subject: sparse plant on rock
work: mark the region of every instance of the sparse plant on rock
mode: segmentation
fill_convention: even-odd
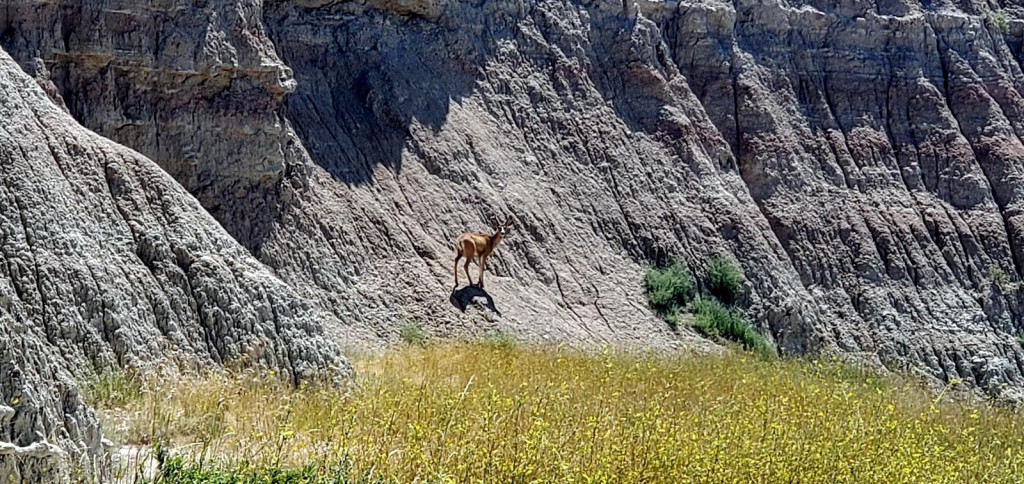
[[[517,347],[518,343],[518,340],[515,334],[509,331],[500,329],[482,338],[481,343],[485,346],[501,349],[509,350]]]
[[[407,322],[400,328],[400,335],[402,339],[406,344],[419,345],[425,344],[427,338],[425,332],[420,324],[416,322]]]
[[[986,16],[990,22],[996,26],[1003,34],[1009,33],[1009,19],[1006,13],[1000,10],[998,11],[990,11],[986,12]]]
[[[1005,294],[1011,294],[1016,292],[1021,286],[1021,282],[1012,281],[1011,278],[1001,267],[994,263],[991,263],[986,270],[986,276],[990,282],[998,286],[1000,290]]]

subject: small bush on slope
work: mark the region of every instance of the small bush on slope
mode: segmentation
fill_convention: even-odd
[[[711,299],[702,299],[691,304],[691,310],[694,315],[694,322],[693,327],[705,335],[714,338],[720,338],[739,343],[747,350],[751,351],[764,356],[774,356],[776,352],[774,346],[770,343],[750,325],[743,313],[737,309],[727,307],[718,301]]]
[[[426,341],[426,335],[420,324],[413,322],[407,322],[400,328],[400,335],[402,339],[406,344],[417,345],[423,345]]]
[[[480,344],[496,349],[507,350],[511,350],[517,347],[518,343],[518,340],[514,332],[499,329],[482,338],[479,343]]]
[[[711,260],[711,264],[707,274],[707,283],[709,293],[720,301],[725,304],[731,304],[735,303],[742,290],[743,278],[742,274],[738,267],[730,260],[722,256],[714,256]]]
[[[645,287],[649,303],[652,309],[662,315],[668,314],[674,310],[685,308],[693,296],[694,290],[693,279],[689,271],[682,262],[676,261],[663,268],[648,268],[645,279]]]
[[[764,356],[777,354],[775,348],[750,325],[742,311],[726,306],[736,300],[742,289],[743,277],[736,265],[722,256],[714,256],[707,276],[708,290],[718,300],[708,299],[691,302],[694,292],[693,279],[683,263],[676,261],[664,268],[649,268],[645,278],[645,288],[649,304],[673,329],[677,329],[684,313],[687,309],[694,314],[694,328],[709,337],[723,339],[739,343],[746,349]]]

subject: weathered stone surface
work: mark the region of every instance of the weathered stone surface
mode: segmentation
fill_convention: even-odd
[[[657,159],[658,171],[672,172],[673,152],[641,133],[638,146],[628,139],[630,130],[592,85],[580,94],[595,121],[576,123],[570,110],[549,121],[572,121],[585,134],[560,142],[559,127],[507,129],[512,118],[487,120],[487,110],[508,102],[466,98],[473,103],[449,111],[447,95],[470,96],[477,78],[473,65],[497,54],[493,31],[458,30],[453,21],[464,14],[479,22],[492,12],[434,2],[270,2],[262,8],[259,1],[164,2],[114,0],[99,2],[12,2],[0,19],[6,33],[3,42],[29,71],[42,59],[72,114],[89,128],[147,154],[177,178],[236,237],[291,286],[336,315],[341,324],[332,326],[338,339],[358,345],[392,339],[404,320],[418,320],[439,336],[503,329],[539,340],[670,347],[683,341],[703,345],[692,333],[675,334],[645,310],[639,284],[643,254],[663,254],[676,235],[666,226],[658,236],[632,234],[630,224],[663,225],[655,213],[636,223],[625,218],[647,211],[624,180],[620,195],[606,196],[617,175],[611,165],[621,161],[640,174],[647,158]],[[463,229],[483,229],[488,218],[517,205],[520,232],[506,240],[491,264],[499,276],[489,288],[502,315],[471,310],[469,319],[450,305],[452,240]],[[694,261],[729,246],[714,237],[715,225],[696,209],[701,240],[694,242]],[[281,37],[276,50],[305,60],[303,93],[287,94],[299,84],[274,51],[269,26]],[[720,187],[710,203],[738,206],[740,211],[723,217],[758,216],[753,203],[731,203],[732,194]],[[523,19],[523,6],[497,6],[508,28]],[[708,141],[719,157],[728,157],[727,146],[704,121]],[[569,109],[574,101],[551,91],[548,109]],[[542,62],[558,48],[539,45],[526,63]],[[437,61],[436,78],[417,79],[425,63]],[[663,213],[677,202],[648,194]],[[414,21],[407,32],[386,25],[407,17]],[[557,170],[542,170],[552,156],[562,157]],[[497,88],[522,90],[527,77]],[[264,158],[272,155],[279,170],[265,170]],[[549,189],[551,177],[567,177],[557,190]],[[770,231],[765,224],[746,235],[757,238]],[[787,264],[777,247],[767,259]],[[742,182],[734,173],[729,184],[742,191]],[[368,51],[379,39],[384,44],[378,55]],[[449,60],[445,41],[460,50]],[[583,29],[588,20],[577,18],[571,28]],[[575,144],[597,142],[590,153]],[[703,153],[702,139],[687,143]],[[501,169],[480,170],[480,161]],[[392,64],[367,70],[383,59]],[[387,75],[403,80],[393,87]],[[552,90],[549,79],[537,87]],[[428,55],[418,62],[412,52]],[[617,199],[630,206],[624,213]]]
[[[18,59],[27,72],[56,84],[70,112],[92,130],[146,154],[194,194],[209,211],[225,225],[237,239],[252,248],[269,228],[278,208],[280,181],[300,177],[294,139],[278,110],[282,97],[296,86],[289,69],[280,62],[270,41],[264,34],[259,0],[198,2],[180,2],[157,0],[122,0],[69,2],[2,0],[0,14],[5,49]],[[46,69],[38,69],[41,60]]]
[[[912,2],[809,2],[787,6],[777,2],[687,3],[650,11],[666,25],[665,36],[675,61],[737,157],[744,181],[806,287],[831,312],[831,336],[842,351],[874,353],[888,367],[913,367],[941,380],[963,378],[997,394],[1019,398],[1023,355],[1014,335],[1021,331],[1021,293],[994,285],[993,274],[1002,272],[1019,281],[1021,257],[1021,163],[1024,147],[1019,139],[1021,116],[1020,22],[1013,11],[990,13],[984,5],[929,5]]]
[[[37,81],[25,74],[7,54],[0,50],[0,476],[22,482],[58,482],[69,478],[72,464],[88,475],[103,452],[96,416],[81,402],[76,383],[99,372],[125,367],[145,368],[164,362],[193,367],[233,362],[266,364],[297,380],[305,378],[338,377],[350,371],[334,344],[324,338],[321,323],[329,316],[310,306],[256,260],[206,213],[195,199],[148,158],[84,129],[50,100]]]
[[[496,326],[537,341],[655,347],[700,343],[686,330],[677,335],[646,310],[641,290],[642,262],[672,254],[686,255],[696,265],[717,251],[730,252],[741,244],[762,262],[769,279],[793,277],[781,248],[763,236],[771,233],[747,195],[738,174],[728,168],[729,150],[684,84],[667,82],[672,73],[656,63],[657,27],[563,2],[542,2],[534,9],[524,2],[496,2],[477,7],[459,2],[439,3],[440,18],[390,8],[391,3],[340,3],[312,8],[284,1],[270,5],[264,16],[271,36],[296,77],[298,90],[286,97],[285,112],[310,156],[309,185],[256,253],[288,283],[333,309],[345,326],[341,337],[362,341],[393,337],[402,320],[420,320],[433,334],[452,335],[487,331]],[[483,318],[468,318],[449,304],[453,277],[454,239],[465,229],[480,230],[508,213],[517,223],[490,261],[489,292],[500,315],[482,311]],[[670,137],[653,129],[658,120],[631,115],[633,101],[643,116],[662,116],[645,108],[653,101],[648,89],[622,89],[623,78],[663,87],[665,125],[675,130]],[[810,305],[793,278],[772,296],[771,308],[805,307]],[[767,307],[760,291],[752,291],[753,307]],[[637,55],[635,64],[628,64],[617,49]]]

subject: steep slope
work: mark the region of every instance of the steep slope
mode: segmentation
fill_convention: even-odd
[[[341,377],[350,370],[335,346],[322,336],[321,322],[327,316],[311,307],[249,255],[201,207],[199,203],[148,158],[86,130],[50,101],[43,89],[0,50],[0,475],[17,482],[58,482],[68,478],[71,464],[90,474],[102,456],[101,437],[94,414],[82,402],[76,383],[100,372],[126,367],[145,368],[166,362],[195,368],[230,362],[267,365],[294,379]]]
[[[992,283],[999,271],[1018,279],[1015,203],[1021,146],[1002,111],[1017,113],[1019,67],[1003,36],[1014,42],[1009,19],[1003,34],[982,11],[938,5],[854,3],[791,7],[775,2],[702,3],[646,2],[625,9],[617,2],[531,2],[476,6],[453,2],[338,4],[306,8],[282,1],[265,14],[274,42],[298,79],[297,92],[287,98],[287,112],[314,161],[350,187],[349,198],[371,184],[389,185],[376,193],[414,193],[499,206],[517,215],[527,229],[498,268],[518,281],[515,291],[543,279],[546,266],[563,275],[554,297],[574,309],[615,291],[597,290],[603,280],[619,288],[636,285],[637,262],[679,254],[697,268],[712,253],[726,248],[742,261],[750,281],[750,311],[790,353],[829,347],[875,359],[890,368],[919,369],[940,380],[961,378],[1013,399],[1022,383],[1018,294]],[[410,198],[366,203],[411,212],[418,221],[443,219],[450,210],[419,194]],[[623,255],[622,268],[604,273],[593,254]],[[595,289],[564,290],[566,279],[589,282]],[[590,327],[600,326],[593,316],[576,313]],[[631,294],[607,301],[624,308]],[[432,237],[443,248],[444,231]]]
[[[634,189],[623,180],[619,197],[605,196],[615,182],[611,164],[626,163],[632,179],[644,173],[649,159],[673,179],[694,185],[699,182],[670,168],[679,149],[640,139],[641,147],[627,141],[631,129],[603,101],[595,86],[586,86],[587,109],[600,109],[567,149],[534,153],[534,148],[563,135],[531,125],[509,132],[509,119],[486,120],[482,104],[449,114],[446,93],[457,86],[469,95],[477,79],[466,70],[402,88],[409,100],[434,90],[434,97],[402,106],[379,90],[374,105],[367,105],[366,92],[342,76],[377,76],[379,88],[388,89],[386,77],[417,66],[396,63],[388,72],[366,73],[361,52],[337,54],[336,45],[323,44],[331,31],[368,44],[381,36],[377,26],[396,13],[370,9],[365,19],[331,28],[322,21],[351,7],[346,3],[306,9],[301,2],[281,2],[264,14],[261,1],[215,1],[202,4],[112,0],[101,2],[13,2],[0,13],[3,42],[44,85],[54,84],[70,112],[87,126],[154,159],[193,193],[227,230],[296,289],[337,316],[336,337],[361,345],[394,337],[403,321],[415,320],[444,336],[508,328],[532,339],[665,347],[683,341],[702,344],[690,331],[677,336],[644,309],[639,284],[643,254],[665,253],[676,236],[659,218],[683,204],[682,193],[661,202],[655,185]],[[502,319],[487,311],[469,319],[450,305],[452,241],[462,229],[486,229],[486,220],[521,202],[518,231],[507,239],[490,265],[500,276],[489,287]],[[703,202],[686,202],[695,261],[716,250],[728,252],[701,203],[738,208],[726,218],[759,218],[752,202],[732,202],[734,190],[743,193],[741,180],[734,174]],[[303,92],[287,94],[300,85],[271,48],[263,17],[288,16],[295,41],[282,40],[280,50],[289,54],[309,48],[310,61],[354,72],[316,71],[303,65]],[[421,41],[448,68],[443,42],[465,37],[465,62],[485,61],[496,45],[480,43],[492,33],[471,34],[447,29],[429,38],[395,31],[390,49]],[[399,116],[413,117],[413,113],[373,111],[390,104],[432,119],[415,127],[425,144],[399,169],[409,130]],[[716,171],[699,140],[685,143],[706,171]],[[628,199],[636,189],[661,206],[658,213],[647,215],[642,201]],[[587,153],[580,145],[600,139],[598,128],[615,138]],[[786,265],[782,250],[763,248],[763,260]],[[565,157],[558,170],[541,171],[550,156]],[[708,146],[720,157],[728,157],[727,145],[718,139]],[[744,236],[762,240],[770,231],[763,223]],[[503,170],[484,179],[478,163],[489,163]],[[362,125],[351,133],[342,125],[341,112]],[[483,18],[470,4],[457,14]],[[568,102],[552,93],[552,107]],[[432,21],[421,19],[419,28],[434,29]],[[305,131],[302,138],[291,129],[293,121]],[[552,177],[565,178],[554,194]],[[628,221],[618,201],[630,205]],[[576,207],[560,214],[559,202]],[[448,161],[447,157],[461,157],[462,167]],[[786,289],[780,298],[798,297]],[[688,102],[703,117],[694,98]],[[436,166],[450,172],[439,177]],[[506,188],[487,187],[500,181]]]
[[[782,250],[774,241],[730,162],[729,151],[673,67],[660,64],[658,28],[597,9],[590,11],[559,2],[545,3],[532,11],[517,3],[499,2],[478,7],[457,2],[425,12],[381,9],[346,3],[306,9],[284,1],[264,14],[278,49],[294,71],[298,89],[286,99],[285,114],[293,124],[313,162],[307,206],[293,210],[259,250],[260,259],[281,272],[304,274],[303,260],[322,260],[314,291],[341,300],[342,321],[360,321],[374,329],[389,326],[387,318],[422,318],[442,332],[472,331],[478,323],[451,309],[445,296],[453,285],[452,242],[463,228],[485,229],[487,222],[512,214],[517,224],[492,261],[491,293],[503,315],[500,324],[532,339],[582,344],[608,342],[624,345],[664,347],[679,338],[693,342],[689,334],[674,335],[645,309],[641,292],[642,262],[677,254],[699,264],[716,252],[743,252],[760,260],[763,269],[751,278],[764,289],[750,292],[754,311],[780,311],[767,317],[783,344],[799,352],[809,343],[788,336],[808,333],[789,326],[816,322],[812,313],[805,319],[788,319],[781,314],[808,306]],[[335,278],[332,274],[355,269],[354,277]],[[327,246],[334,252],[321,256],[312,251]]]
[[[961,378],[1013,399],[1023,385],[1020,292],[997,279],[1019,280],[1023,257],[1019,215],[1021,24],[1014,6],[931,2],[641,2],[550,0],[470,3],[453,1],[212,0],[202,3],[106,0],[98,2],[11,1],[0,13],[1,42],[83,125],[147,154],[189,189],[231,234],[290,286],[335,316],[335,337],[361,344],[393,338],[403,321],[416,320],[438,334],[473,333],[503,327],[535,340],[665,347],[698,341],[689,332],[673,333],[644,308],[639,288],[643,264],[681,256],[699,273],[711,254],[728,252],[745,267],[749,315],[788,352],[838,350],[893,368],[912,368],[940,380]],[[463,228],[477,229],[508,212],[519,223],[492,261],[488,288],[501,316],[483,310],[464,314],[450,306],[452,241]]]

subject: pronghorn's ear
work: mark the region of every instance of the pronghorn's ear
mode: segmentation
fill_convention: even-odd
[[[502,225],[502,228],[507,228],[511,227],[514,221],[513,217],[510,215],[508,215]]]

